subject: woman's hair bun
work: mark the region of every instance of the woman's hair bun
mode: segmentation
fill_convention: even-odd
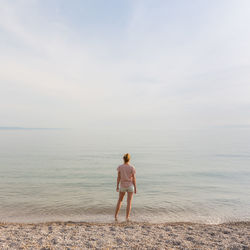
[[[123,159],[125,163],[128,162],[129,162],[130,158],[130,154],[126,153],[123,157]]]

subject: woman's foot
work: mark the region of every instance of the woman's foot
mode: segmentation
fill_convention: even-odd
[[[118,218],[116,217],[115,216],[115,221],[118,222]]]
[[[126,218],[126,222],[130,222],[130,219],[128,218]]]

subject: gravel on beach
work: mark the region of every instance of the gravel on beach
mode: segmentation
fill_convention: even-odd
[[[0,223],[0,249],[41,249],[45,250],[50,249],[226,249],[237,250],[239,249],[250,250],[250,222],[239,222],[220,224],[216,225],[192,223],[167,223],[157,224],[130,222],[112,223],[96,223],[74,222],[51,222],[49,223],[28,224],[12,223]]]

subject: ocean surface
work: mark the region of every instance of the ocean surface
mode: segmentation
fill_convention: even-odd
[[[131,164],[135,166],[137,173],[137,194],[133,197],[131,220],[136,221],[159,222],[178,222],[183,221],[209,223],[220,223],[232,221],[250,221],[250,128],[219,128],[207,130],[139,131],[128,132],[110,131],[94,131],[90,132],[70,129],[47,130],[31,129],[24,129],[0,130],[0,222],[7,222],[81,221],[102,222],[112,222],[118,195],[116,188],[117,166],[122,163],[122,157],[124,153],[130,153],[132,157]],[[119,216],[122,222],[125,218],[126,200],[124,200]]]

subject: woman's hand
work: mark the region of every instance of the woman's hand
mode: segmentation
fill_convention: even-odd
[[[136,195],[137,191],[136,186],[134,189],[134,192]]]
[[[118,188],[117,186],[116,191],[119,192],[119,187]]]

